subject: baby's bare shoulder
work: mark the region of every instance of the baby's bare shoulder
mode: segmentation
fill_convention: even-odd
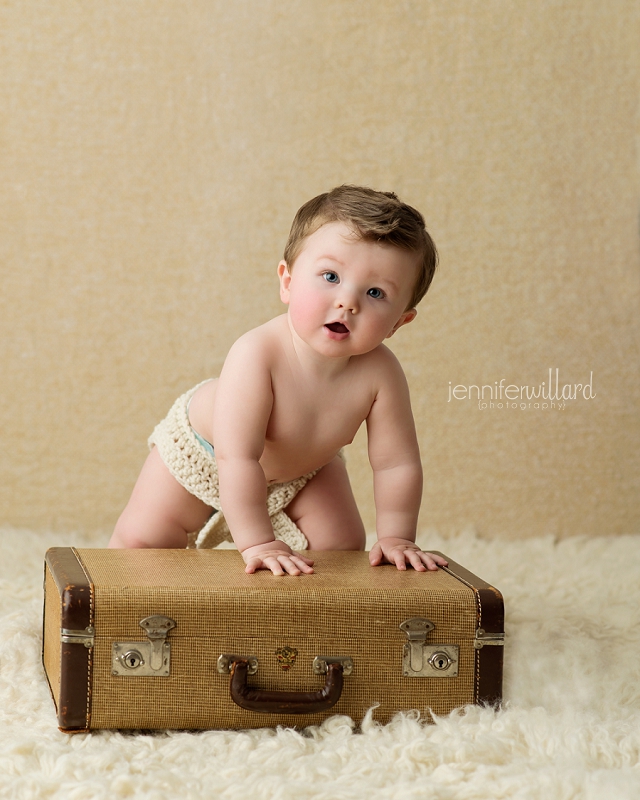
[[[359,366],[363,373],[370,374],[380,383],[386,383],[390,381],[395,381],[400,377],[404,380],[404,372],[398,359],[392,351],[382,343],[373,350],[360,357],[362,359]]]
[[[280,318],[276,318],[247,332],[240,336],[230,348],[227,359],[232,361],[250,359],[257,359],[261,362],[269,362],[281,348],[282,335],[281,331],[282,325]]]

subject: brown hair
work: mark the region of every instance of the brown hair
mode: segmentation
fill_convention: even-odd
[[[369,188],[350,185],[343,185],[312,199],[300,208],[295,216],[284,252],[284,259],[290,271],[301,250],[305,239],[327,223],[337,221],[343,222],[350,226],[359,237],[365,240],[379,242],[414,252],[420,257],[418,277],[407,310],[416,306],[426,293],[431,283],[437,266],[438,256],[435,244],[426,230],[423,216],[416,209],[400,201],[394,193],[376,191]]]

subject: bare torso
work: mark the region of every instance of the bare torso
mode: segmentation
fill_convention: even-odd
[[[378,356],[375,351],[361,356],[353,357],[345,367],[330,376],[325,372],[318,374],[300,361],[287,334],[286,321],[284,315],[262,326],[264,334],[273,339],[271,369],[273,404],[266,429],[264,449],[260,462],[269,483],[288,481],[324,466],[347,444],[351,443],[360,426],[369,413],[376,394],[375,367]],[[212,379],[198,389],[191,402],[189,414],[191,424],[195,430],[215,447],[213,435],[213,415],[218,379]]]

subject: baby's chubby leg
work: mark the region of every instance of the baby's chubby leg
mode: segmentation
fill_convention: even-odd
[[[154,446],[145,462],[128,503],[117,523],[109,544],[110,548],[185,548],[187,544],[187,532],[201,530],[212,513],[212,509],[181,486],[171,474]]]
[[[366,538],[364,527],[352,491],[344,461],[338,456],[319,470],[286,508],[286,513],[304,533],[308,541],[310,550],[364,550]]]

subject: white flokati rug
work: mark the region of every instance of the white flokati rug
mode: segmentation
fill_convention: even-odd
[[[555,541],[547,536],[518,543],[480,539],[469,533],[445,540],[433,535],[428,543],[502,589],[506,602],[505,707],[499,711],[470,707],[427,725],[415,714],[401,715],[384,728],[366,720],[358,731],[347,717],[335,717],[302,733],[286,730],[146,734],[105,732],[69,736],[59,732],[40,661],[43,553],[50,545],[104,546],[104,539],[87,536],[64,536],[5,529],[1,531],[0,605],[0,798],[83,798],[150,798],[154,800],[209,798],[366,800],[398,798],[487,799],[511,798],[635,800],[640,797],[640,536]]]

